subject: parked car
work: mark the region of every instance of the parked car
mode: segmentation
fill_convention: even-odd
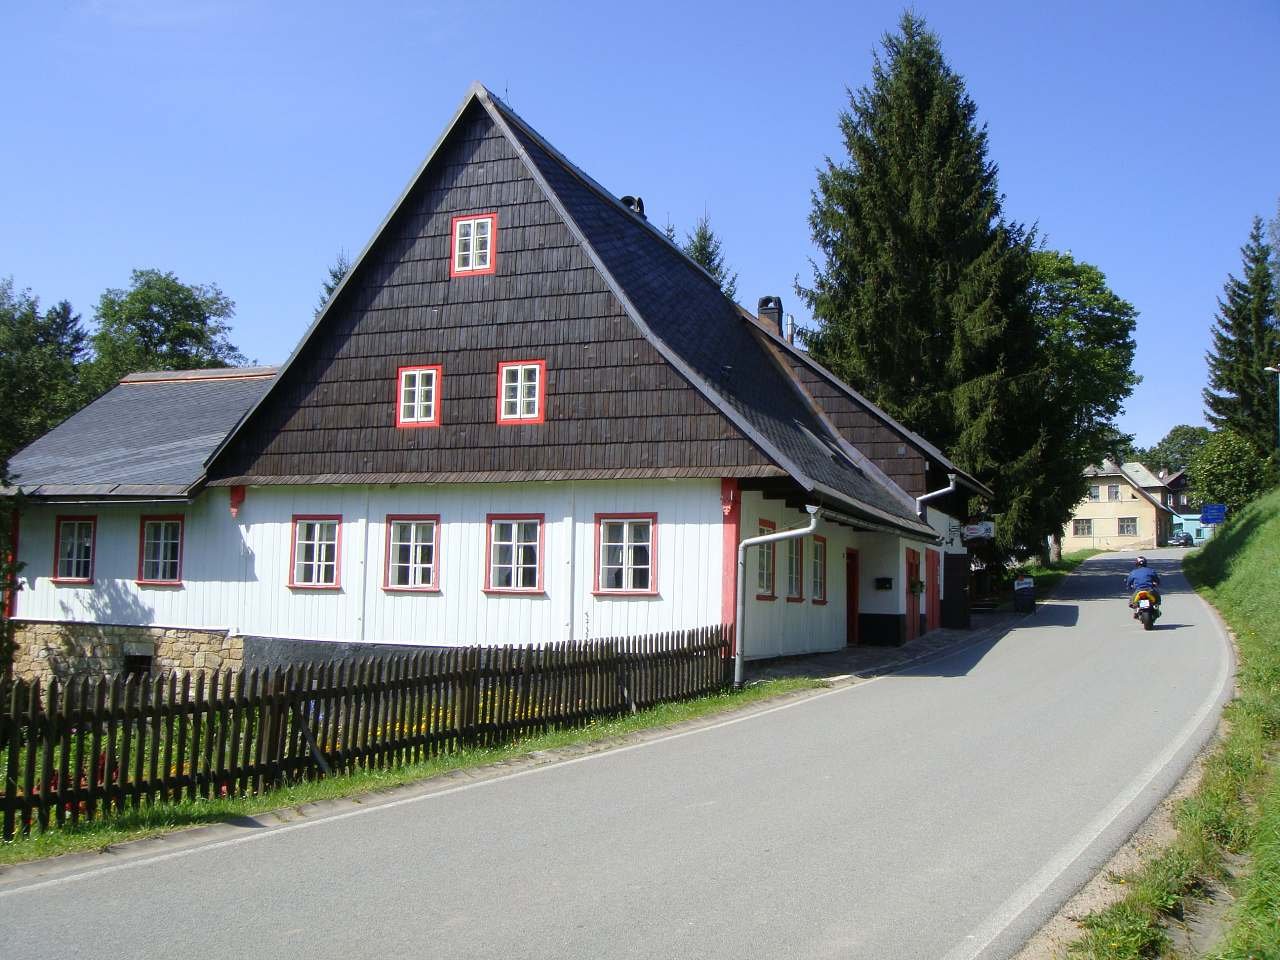
[[[1194,539],[1189,532],[1181,531],[1172,534],[1167,545],[1172,546],[1190,547],[1194,546]]]

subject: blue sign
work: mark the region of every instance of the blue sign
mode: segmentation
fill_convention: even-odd
[[[1200,522],[1203,524],[1220,524],[1226,521],[1226,506],[1223,504],[1204,504],[1201,511]]]

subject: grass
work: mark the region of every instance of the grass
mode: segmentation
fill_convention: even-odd
[[[1269,960],[1280,957],[1280,628],[1280,493],[1280,489],[1254,503],[1199,551],[1188,556],[1184,567],[1193,584],[1220,612],[1236,634],[1240,664],[1240,695],[1225,709],[1228,733],[1206,762],[1205,774],[1196,792],[1179,804],[1174,817],[1178,835],[1172,844],[1134,872],[1119,879],[1129,888],[1121,902],[1083,919],[1085,936],[1071,948],[1072,955],[1097,960],[1159,957],[1170,946],[1164,922],[1180,915],[1185,901],[1211,882],[1226,878],[1224,850],[1243,855],[1250,868],[1235,886],[1238,897],[1214,960]]]
[[[418,782],[456,770],[477,767],[562,747],[595,743],[720,713],[800,690],[823,686],[819,681],[806,678],[787,678],[752,684],[740,691],[731,691],[685,701],[662,704],[624,717],[589,722],[586,726],[559,730],[496,747],[470,749],[440,756],[422,763],[378,770],[365,770],[326,779],[302,782],[259,795],[208,799],[144,807],[105,819],[21,837],[0,844],[0,866],[74,852],[99,850],[121,842],[324,800],[343,798]]]
[[[1037,561],[1031,561],[1018,569],[1035,579],[1037,599],[1045,598],[1055,588],[1057,584],[1086,560],[1103,552],[1096,549],[1086,549],[1064,554],[1058,562],[1042,565]]]

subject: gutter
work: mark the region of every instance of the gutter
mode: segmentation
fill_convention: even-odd
[[[926,510],[925,503],[929,501],[949,495],[957,491],[957,475],[954,473],[948,473],[949,485],[945,488],[924,494],[916,499],[916,505],[917,515],[923,520],[926,515]]]

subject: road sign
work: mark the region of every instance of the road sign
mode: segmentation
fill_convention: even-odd
[[[1204,504],[1201,511],[1200,522],[1204,524],[1220,524],[1225,522],[1227,510],[1225,504]]]

